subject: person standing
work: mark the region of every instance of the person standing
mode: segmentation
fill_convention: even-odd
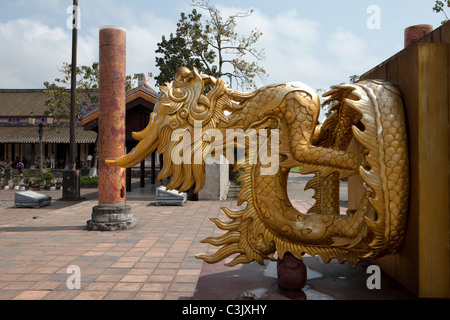
[[[55,156],[53,152],[50,156],[50,167],[51,169],[55,169]]]
[[[24,165],[21,161],[17,162],[16,167],[16,168],[18,171],[20,176],[22,177],[23,173]]]
[[[90,154],[88,155],[86,161],[87,159],[87,164],[89,168],[91,167],[92,159],[92,155]]]

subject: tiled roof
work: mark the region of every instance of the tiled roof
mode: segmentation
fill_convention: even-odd
[[[49,98],[45,93],[43,89],[0,89],[0,117],[28,117],[32,111],[34,117],[44,116],[47,109],[46,102]],[[88,94],[80,92],[76,95],[81,97]]]
[[[6,126],[0,126],[0,143],[39,143],[38,126],[21,125],[8,125]],[[63,127],[52,127],[44,126],[44,131],[42,141],[44,143],[70,143],[70,127],[67,126]],[[96,141],[97,133],[93,131],[86,131],[80,126],[76,126],[75,135],[76,139],[76,143],[95,143]]]
[[[32,112],[34,117],[39,121],[41,117],[44,118],[47,109],[46,102],[49,99],[43,89],[0,89],[0,143],[38,143],[39,141],[37,126],[32,126],[24,124]],[[79,124],[86,125],[93,121],[97,121],[98,115],[98,106],[93,105],[85,108],[81,113],[82,124],[77,120],[76,135],[76,143],[95,143],[97,135],[96,131],[87,131]],[[146,82],[144,77],[139,82],[139,86],[131,90],[126,93],[126,103],[141,98],[151,103],[155,103],[158,95]],[[70,128],[65,123],[63,127],[53,125],[52,130],[48,127],[44,126],[43,143],[70,143]],[[82,92],[77,92],[77,100],[79,99],[87,101],[88,92]]]
[[[155,104],[158,97],[158,95],[151,87],[144,83],[144,85],[141,85],[131,90],[126,93],[126,102],[127,104],[132,101],[136,99],[141,98],[154,104]],[[91,122],[96,120],[98,117],[99,108],[97,107],[92,109],[81,116],[81,121],[82,125],[87,125]]]
[[[48,97],[43,91],[43,89],[12,90],[2,89],[0,92],[0,116],[5,117],[14,117],[29,116],[32,111],[35,116],[43,116],[46,109],[45,103],[48,99]]]

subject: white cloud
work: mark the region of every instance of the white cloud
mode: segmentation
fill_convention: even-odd
[[[373,44],[345,29],[335,27],[327,29],[325,22],[305,17],[295,9],[286,10],[271,16],[256,8],[250,17],[239,19],[237,28],[240,35],[248,35],[253,28],[258,28],[263,34],[255,47],[265,50],[266,60],[259,63],[270,74],[266,83],[257,82],[258,86],[271,83],[294,81],[301,81],[315,88],[327,89],[331,85],[348,80],[348,76],[366,71],[382,60],[372,55]],[[35,17],[18,19],[0,23],[0,67],[3,75],[0,81],[0,88],[31,88],[42,87],[43,81],[50,81],[59,76],[57,69],[64,62],[71,62],[71,31],[66,26],[67,14],[64,7],[57,10],[57,17],[52,17],[54,25],[48,19]],[[118,2],[100,0],[81,6],[81,29],[78,33],[78,65],[89,65],[98,60],[98,28],[103,25],[119,25],[127,29],[127,74],[152,72],[156,76],[159,71],[155,66],[155,51],[162,35],[168,35],[176,30],[176,22],[179,17],[162,17],[149,9],[140,11],[138,7]],[[228,7],[220,6],[223,16],[248,10],[247,8]],[[152,86],[153,79],[147,79]],[[46,0],[49,5],[54,0]],[[190,7],[182,11],[190,12]],[[28,0],[22,4],[31,4]]]
[[[161,41],[161,37],[152,33],[150,29],[134,26],[131,28],[127,29],[127,74],[143,73],[147,76],[147,72],[151,72],[155,75],[160,72],[155,67],[155,59],[156,55],[155,51],[157,48],[157,43]],[[153,83],[153,79],[147,79],[150,85],[154,87]]]
[[[72,31],[66,28],[64,19],[61,27],[51,27],[44,23],[28,18],[22,18],[0,23],[0,69],[2,73],[0,80],[0,88],[42,88],[44,81],[52,81],[61,75],[57,70],[65,62],[71,63]],[[156,17],[150,13],[142,13],[138,24],[126,25],[127,37],[127,74],[154,72],[154,74],[158,72],[155,68],[155,51],[157,47],[157,43],[161,41],[161,35],[173,32],[173,24],[166,20]],[[98,26],[89,26],[82,21],[81,28],[78,32],[77,65],[89,65],[98,60]],[[150,84],[153,79],[148,79]],[[86,19],[88,14],[83,15]]]
[[[7,23],[0,23],[0,70],[7,73],[0,78],[0,88],[12,88],[35,87],[38,83],[42,85],[44,81],[53,79],[55,74],[56,68],[61,65],[63,61],[70,59],[70,38],[63,28],[52,28],[40,22],[24,18],[5,22]]]
[[[170,33],[174,33],[176,28],[176,24],[166,19],[163,19],[149,12],[145,12],[140,15],[139,24],[135,24],[127,28],[127,74],[132,75],[136,73],[143,73],[147,76],[147,72],[151,72],[155,77],[160,71],[156,68],[155,63],[157,43],[161,42],[162,35],[168,36]],[[147,81],[155,90],[159,89],[155,87],[153,78],[149,79],[147,77]]]
[[[355,69],[354,65],[365,66],[374,66],[376,58],[371,55],[369,50],[370,50],[368,43],[351,32],[342,28],[338,28],[327,42],[326,47],[331,54],[330,56],[335,58],[338,63],[338,66],[342,68]]]
[[[325,29],[321,22],[303,17],[294,9],[282,12],[272,17],[263,14],[260,10],[256,9],[252,15],[238,22],[238,30],[244,35],[256,27],[264,34],[255,46],[266,50],[266,60],[259,63],[270,74],[267,82],[274,83],[293,81],[301,81],[316,89],[329,89],[331,85],[347,81],[351,75],[364,72],[380,62],[379,58],[371,54],[371,47],[367,41],[344,29],[337,27],[331,32]],[[223,12],[228,14],[246,10],[237,8],[222,8]]]
[[[265,68],[269,75],[268,80],[264,83],[257,81],[258,86],[271,83],[294,81],[305,81],[304,74],[310,75],[318,71],[312,68],[319,65],[314,58],[314,49],[319,43],[319,37],[320,23],[314,20],[302,18],[295,9],[284,11],[272,17],[268,16],[258,9],[255,9],[253,13],[248,17],[237,20],[237,32],[242,36],[248,36],[252,30],[257,29],[263,34],[254,47],[259,50],[264,49],[266,60],[259,62],[259,65]],[[219,8],[223,17],[229,16],[238,12],[246,12],[249,8],[226,7],[220,6]],[[246,57],[246,59],[252,59],[251,55]]]

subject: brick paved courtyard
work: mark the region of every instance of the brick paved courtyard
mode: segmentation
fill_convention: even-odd
[[[81,189],[83,200],[74,202],[61,200],[61,191],[39,191],[52,197],[51,205],[39,208],[14,208],[14,190],[0,190],[0,300],[176,300],[193,299],[204,264],[202,260],[195,259],[195,255],[215,252],[219,248],[199,242],[206,238],[224,233],[211,222],[210,218],[228,219],[219,209],[224,206],[236,209],[236,200],[216,201],[189,201],[183,206],[157,206],[146,189],[137,190],[127,194],[127,202],[138,222],[135,229],[103,232],[86,230],[86,223],[91,217],[92,208],[98,204],[95,189]],[[306,179],[290,179],[289,193],[295,207],[304,213],[313,203],[310,193],[302,193]],[[80,269],[80,288],[73,288],[72,281],[72,265]],[[240,267],[226,269],[238,272]],[[365,279],[359,281],[365,287]]]

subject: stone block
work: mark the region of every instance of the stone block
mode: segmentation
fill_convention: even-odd
[[[161,186],[156,189],[156,204],[157,206],[164,205],[175,205],[182,206],[186,203],[187,199],[187,194],[184,192],[179,193],[177,190],[166,190],[165,186]]]
[[[17,192],[15,193],[14,204],[16,208],[21,207],[26,207],[39,208],[43,206],[46,206],[51,204],[51,197],[47,195],[45,195],[32,191],[20,191],[22,192]]]

